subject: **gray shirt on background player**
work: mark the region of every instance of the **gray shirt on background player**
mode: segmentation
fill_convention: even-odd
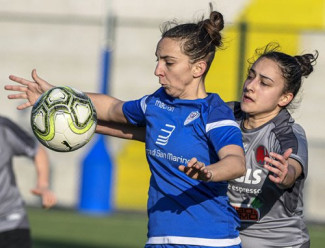
[[[236,208],[241,220],[241,237],[243,247],[256,247],[260,248],[273,247],[301,247],[301,244],[308,243],[309,239],[307,228],[303,219],[303,193],[304,183],[307,176],[308,166],[308,152],[306,136],[304,131],[300,125],[296,124],[288,111],[284,109],[273,119],[260,127],[255,129],[245,129],[243,125],[243,113],[240,108],[240,103],[233,102],[228,104],[234,109],[236,119],[241,128],[243,136],[243,141],[246,154],[246,162],[247,172],[245,176],[229,182],[228,189],[228,194],[231,204]],[[296,181],[292,187],[288,189],[281,189],[274,183],[268,179],[268,175],[269,171],[263,168],[264,159],[271,151],[282,155],[288,148],[292,148],[293,151],[290,157],[298,161],[302,167],[302,174]]]
[[[34,139],[13,122],[6,118],[0,116],[0,190],[0,232],[16,229],[28,229],[29,225],[26,212],[24,206],[24,202],[17,186],[12,164],[14,156],[25,156],[33,159],[36,153],[38,145]]]

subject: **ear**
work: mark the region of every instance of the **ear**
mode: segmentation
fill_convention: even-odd
[[[291,93],[286,93],[282,95],[279,100],[278,104],[280,107],[284,107],[288,105],[293,99],[293,94]]]
[[[207,67],[207,63],[203,60],[201,60],[193,64],[192,71],[193,77],[198,78],[196,77],[201,77],[206,71]]]

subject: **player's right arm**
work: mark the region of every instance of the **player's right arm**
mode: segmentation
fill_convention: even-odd
[[[96,133],[98,133],[112,136],[120,138],[136,140],[138,141],[145,142],[145,138],[146,128],[144,127],[139,127],[129,124],[125,124],[110,122],[98,121],[97,124],[96,129]]]
[[[33,69],[32,72],[32,77],[34,81],[31,81],[12,75],[9,76],[9,79],[19,84],[11,85],[5,85],[4,89],[11,91],[16,91],[16,93],[7,95],[9,99],[26,99],[26,102],[18,106],[17,109],[20,110],[27,108],[34,105],[36,101],[40,96],[42,94],[46,91],[54,87],[54,86],[50,84],[44,80],[39,77],[38,76],[35,69]]]
[[[29,107],[34,105],[38,98],[45,92],[55,86],[50,84],[38,76],[34,68],[32,71],[32,79],[35,81],[32,81],[19,77],[12,75],[9,76],[9,79],[19,84],[11,85],[5,85],[5,89],[11,91],[16,91],[16,93],[10,94],[8,96],[9,99],[26,99],[26,102],[18,106],[17,109],[21,110]],[[123,113],[122,108],[124,102],[118,99],[103,94],[89,93],[87,95],[91,98],[96,110],[98,119],[104,121],[113,121],[119,123],[128,123]]]
[[[95,107],[97,114],[97,119],[106,122],[110,122],[123,123],[123,124],[127,123],[127,119],[125,117],[122,108],[124,103],[125,102],[118,99],[104,94],[94,93],[86,93],[90,98]]]

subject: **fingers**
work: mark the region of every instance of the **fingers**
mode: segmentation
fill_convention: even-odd
[[[28,86],[28,84],[32,83],[32,82],[23,78],[12,75],[10,75],[9,78],[11,80],[18,83],[23,85]]]
[[[271,152],[270,154],[271,158],[267,157],[265,157],[265,161],[264,168],[268,170],[270,172],[269,179],[274,182],[279,184],[283,182],[287,175],[288,171],[288,159],[292,152],[292,149],[288,149],[283,155],[283,156],[279,154]]]
[[[201,162],[199,162],[195,157],[193,158],[188,162],[187,167],[192,168],[199,170],[203,168],[204,166],[205,168],[205,164]]]
[[[54,206],[56,204],[57,200],[53,193],[48,191],[42,198],[43,198],[42,204],[44,208],[50,208]]]
[[[211,181],[211,180],[213,176],[212,171],[211,171],[206,167],[204,163],[200,162],[195,158],[193,158],[188,162],[187,166],[181,165],[179,165],[178,169],[183,172],[189,177],[195,179],[206,181]]]
[[[27,99],[27,94],[25,93],[18,93],[16,94],[12,94],[8,95],[8,99]]]
[[[25,102],[27,103],[24,103],[18,106],[17,108],[18,110],[22,110],[32,106],[33,105],[29,102]]]
[[[37,82],[44,81],[42,82],[46,81],[42,79],[37,75],[36,70],[37,69],[33,69],[31,75],[34,80],[35,81]]]
[[[50,208],[54,206],[57,202],[57,200],[55,196],[51,191],[46,189],[41,189],[37,188],[30,191],[32,192],[32,193],[38,196],[42,197],[42,206],[45,208]]]
[[[292,148],[288,148],[290,149],[287,149],[283,155],[284,159],[287,159],[285,160],[289,159],[289,158],[292,153]]]

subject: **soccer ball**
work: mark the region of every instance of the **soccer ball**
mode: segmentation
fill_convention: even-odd
[[[34,134],[43,145],[55,151],[62,152],[68,152],[73,151],[83,146],[91,140],[95,132],[97,121],[96,111],[91,101],[87,95],[75,89],[68,87],[54,87],[41,95],[32,108],[31,117],[31,125]]]

